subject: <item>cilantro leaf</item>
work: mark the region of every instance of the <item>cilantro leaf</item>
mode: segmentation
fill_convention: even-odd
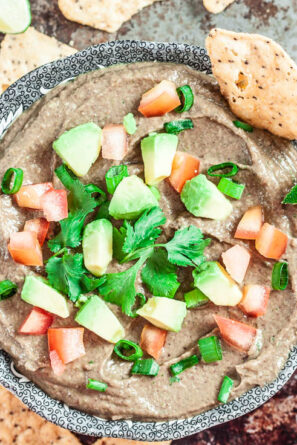
[[[75,254],[76,255],[65,254],[61,257],[53,257],[49,259],[46,265],[46,271],[48,276],[48,280],[52,287],[64,294],[69,296],[71,301],[75,302],[83,291],[81,283],[81,280],[86,271],[83,265],[83,255],[79,253]]]
[[[158,207],[153,207],[153,208],[146,210],[136,222],[133,228],[130,223],[127,223],[127,235],[123,247],[123,251],[127,253],[131,253],[140,248],[143,248],[152,245],[159,236],[162,230],[158,227],[166,222],[166,218],[162,210]]]
[[[125,240],[127,232],[125,225],[121,225],[123,226],[118,229],[115,227],[113,227],[113,255],[119,262],[123,260],[125,256],[125,254],[123,251],[123,247]]]
[[[64,247],[76,248],[80,245],[82,236],[81,235],[82,230],[86,216],[83,212],[78,212],[72,214],[70,213],[66,219],[60,221],[61,230],[59,234],[54,238],[48,241],[48,246],[51,251],[55,253]]]
[[[97,204],[96,200],[91,193],[87,191],[84,185],[78,180],[76,180],[72,184],[68,198],[69,207],[72,214],[73,213],[78,211],[82,212],[86,215],[93,211]]]
[[[203,253],[205,248],[210,244],[211,240],[209,239],[204,239],[201,230],[195,226],[191,225],[187,227],[176,231],[172,239],[167,243],[162,246],[166,248],[168,255],[168,260],[172,263],[181,266],[191,266],[195,265],[198,266],[206,260]]]
[[[135,282],[139,271],[145,261],[152,252],[150,249],[130,268],[122,272],[106,274],[103,278],[103,284],[99,288],[99,293],[103,296],[105,301],[115,304],[121,307],[124,313],[129,316],[134,316],[132,309],[135,303],[137,292],[135,286]]]
[[[157,249],[147,261],[141,273],[142,280],[146,285],[148,289],[153,295],[158,296],[164,297],[173,298],[176,292],[180,285],[177,279],[176,267],[168,261],[167,255],[166,251],[162,249]]]
[[[297,204],[297,183],[296,185],[292,187],[292,188],[285,197],[283,201],[281,202],[284,204]]]

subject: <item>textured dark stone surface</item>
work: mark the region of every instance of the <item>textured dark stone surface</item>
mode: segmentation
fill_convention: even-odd
[[[256,32],[270,36],[283,45],[297,61],[297,0],[238,0],[222,14],[212,15],[203,9],[202,0],[165,0],[161,3],[157,3],[143,10],[130,21],[124,24],[117,33],[109,34],[71,22],[65,19],[58,9],[57,0],[31,0],[33,19],[32,24],[40,31],[52,36],[79,49],[85,48],[90,45],[116,39],[140,39],[164,41],[176,41],[194,44],[203,46],[205,37],[211,27],[218,26],[239,31]],[[226,424],[218,426],[174,443],[178,445],[297,445],[297,372],[280,392],[272,399],[254,412]],[[80,436],[81,442],[86,445],[92,445],[97,439]]]

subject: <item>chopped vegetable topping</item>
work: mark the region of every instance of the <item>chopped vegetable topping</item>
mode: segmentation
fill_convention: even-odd
[[[159,366],[157,362],[153,359],[137,359],[132,368],[131,372],[132,374],[136,374],[150,376],[155,376],[158,374],[159,370]]]
[[[124,125],[120,124],[119,125],[115,124],[108,124],[104,126],[102,134],[102,156],[104,159],[108,159],[121,161],[126,155],[128,151],[128,145],[127,134]]]
[[[143,356],[143,352],[140,346],[137,344],[131,341],[127,340],[120,340],[115,344],[114,348],[114,352],[122,359],[128,361],[134,361],[142,357]]]
[[[256,239],[260,231],[263,224],[263,211],[261,206],[254,206],[246,211],[243,216],[238,225],[234,236],[235,238],[252,240]]]
[[[94,184],[92,184],[92,183],[85,186],[85,190],[92,195],[96,194],[93,196],[96,201],[96,203],[98,206],[105,202],[106,200],[106,194],[104,191]]]
[[[177,151],[173,160],[172,169],[171,174],[169,178],[169,181],[173,188],[179,193],[181,192],[186,182],[199,174],[200,161],[195,157],[187,153],[183,152]]]
[[[106,383],[99,381],[94,379],[88,378],[88,382],[86,386],[87,389],[95,390],[101,392],[105,392],[108,386]]]
[[[59,357],[64,364],[69,363],[85,355],[85,350],[83,340],[84,328],[78,327],[73,328],[48,328],[48,340],[49,350],[52,351],[52,350],[56,351]]]
[[[235,245],[226,251],[222,253],[222,259],[227,271],[233,279],[239,283],[242,283],[245,277],[250,261],[251,257],[251,253],[244,247],[239,245]]]
[[[179,134],[180,132],[185,130],[194,128],[194,125],[192,119],[183,119],[185,120],[172,121],[164,124],[164,131],[165,129],[166,133],[175,134]]]
[[[14,196],[19,207],[23,207],[33,209],[42,210],[42,206],[41,199],[44,194],[48,191],[53,190],[53,183],[42,183],[40,184],[35,184],[22,186],[18,192]]]
[[[11,195],[17,193],[20,189],[22,185],[23,181],[23,170],[19,168],[9,168],[5,173],[3,177],[1,185],[2,191],[4,194]],[[11,185],[12,177],[13,178],[13,182]]]
[[[197,355],[193,355],[191,356],[186,358],[179,361],[180,362],[175,363],[170,366],[170,370],[173,376],[175,376],[179,374],[185,370],[189,368],[198,364],[199,360]]]
[[[50,223],[44,218],[38,218],[26,221],[24,228],[24,231],[27,231],[36,233],[37,237],[38,240],[41,247],[43,246],[45,240],[48,233]]]
[[[218,396],[218,401],[222,403],[227,403],[231,390],[234,384],[234,381],[230,378],[228,376],[224,376],[224,377]]]
[[[226,163],[217,164],[210,167],[207,171],[207,175],[217,177],[222,177],[220,178],[227,177],[231,177],[235,176],[238,172],[238,166],[235,164],[231,162],[224,162]],[[225,170],[226,169],[231,169],[225,173],[214,173],[221,170]]]
[[[113,194],[115,191],[117,187],[124,177],[128,177],[129,175],[127,165],[119,165],[117,166],[112,166],[107,172],[105,176],[106,184],[108,193]]]
[[[202,338],[198,340],[198,344],[203,361],[207,363],[211,363],[217,361],[222,360],[222,351],[221,346],[219,340],[217,336],[212,336],[208,337]]]
[[[34,307],[24,321],[18,330],[18,334],[35,335],[42,335],[46,334],[54,319],[53,315],[49,313],[38,307]]]
[[[287,287],[289,278],[288,269],[288,263],[286,262],[278,262],[274,264],[274,265],[272,273],[272,288],[275,290],[285,290]]]
[[[156,360],[160,357],[164,345],[166,340],[167,335],[167,331],[163,329],[157,327],[150,324],[146,324],[143,328],[140,341],[140,346],[146,353],[150,355]]]
[[[173,110],[181,104],[174,82],[167,80],[163,80],[158,84],[147,92],[143,94],[138,110],[142,114],[146,117],[161,116]]]
[[[184,294],[184,299],[186,303],[188,309],[202,306],[209,302],[210,301],[208,297],[207,296],[203,294],[204,293],[197,288]]]
[[[174,111],[180,113],[187,111],[189,111],[193,105],[194,101],[194,95],[192,90],[190,86],[189,85],[185,85],[180,87],[176,90],[180,100],[181,104],[181,105],[177,107]]]
[[[297,183],[296,185],[292,187],[292,188],[285,197],[283,201],[281,202],[284,204],[297,204]]]
[[[43,257],[41,248],[39,243],[37,237],[36,233],[23,231],[10,234],[10,241],[7,247],[8,247],[9,252],[14,261],[28,266],[43,266]]]
[[[132,135],[137,131],[137,127],[135,118],[133,114],[131,113],[126,114],[123,119],[123,124],[127,133],[130,135]]]
[[[228,196],[235,199],[240,199],[243,193],[245,186],[245,184],[240,184],[235,182],[228,178],[224,177],[222,177],[218,185],[218,189],[223,193]]]
[[[253,127],[249,124],[246,123],[239,120],[234,120],[233,123],[237,128],[240,128],[247,132],[253,132]]]
[[[279,260],[286,250],[288,241],[288,236],[284,233],[278,229],[268,223],[264,223],[257,237],[255,245],[256,248],[260,254],[267,258]]]
[[[243,296],[239,306],[243,312],[249,316],[253,317],[257,317],[262,316],[265,314],[267,307],[270,294],[270,288],[266,286],[254,284],[244,286],[243,291]]]
[[[228,344],[241,351],[248,353],[254,344],[260,331],[259,331],[254,327],[234,320],[219,316],[214,314],[214,318],[219,328],[222,337]],[[261,349],[261,345],[259,343],[259,349]]]
[[[11,281],[9,280],[4,280],[0,282],[0,301],[1,301],[8,298],[13,296],[17,291],[17,285]]]

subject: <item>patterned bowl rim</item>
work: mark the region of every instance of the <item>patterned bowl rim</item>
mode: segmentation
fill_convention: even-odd
[[[14,394],[32,410],[47,420],[76,433],[101,437],[110,437],[144,441],[163,441],[182,438],[199,432],[210,427],[232,420],[252,411],[264,403],[279,391],[292,375],[297,367],[297,345],[291,351],[284,367],[274,381],[262,387],[255,387],[236,399],[202,413],[189,418],[158,422],[146,422],[130,420],[106,420],[69,407],[63,403],[52,398],[16,370],[10,356],[5,352],[0,350],[0,383]],[[25,75],[8,88],[0,97],[0,139],[9,127],[22,112],[57,85],[72,80],[79,75],[84,73],[116,64],[143,61],[169,62],[183,64],[207,74],[211,74],[211,67],[209,58],[204,48],[185,44],[173,43],[164,43],[128,40],[110,42],[92,46],[73,55],[44,65]]]

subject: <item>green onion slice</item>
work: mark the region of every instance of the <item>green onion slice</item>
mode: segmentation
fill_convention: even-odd
[[[250,124],[243,122],[239,120],[234,120],[233,123],[237,128],[240,128],[244,130],[245,131],[249,132],[253,132],[253,128]]]
[[[153,359],[137,359],[132,368],[131,373],[134,374],[150,376],[155,376],[158,374],[159,370],[159,366],[157,362]]]
[[[209,302],[209,298],[197,288],[194,289],[184,294],[184,299],[186,303],[186,305],[188,309],[201,306],[204,305]]]
[[[219,340],[217,336],[212,336],[208,337],[202,338],[198,340],[198,345],[200,350],[201,356],[204,361],[204,362],[209,363],[217,361],[222,360],[222,351],[221,346]]]
[[[231,162],[224,162],[226,163],[217,164],[210,167],[207,171],[207,175],[215,177],[231,177],[235,176],[238,172],[238,166],[235,164]],[[225,170],[226,169],[231,169],[225,173],[214,173],[221,170]]]
[[[11,195],[17,193],[20,189],[22,185],[23,181],[23,170],[19,168],[9,168],[5,173],[3,177],[1,186],[3,194]],[[12,181],[13,178],[13,183]]]
[[[95,184],[91,183],[92,184],[85,185],[85,190],[92,195],[95,194],[94,198],[96,199],[97,205],[101,205],[102,203],[106,201],[106,193],[101,189],[97,186]]]
[[[245,184],[240,184],[235,182],[231,179],[224,177],[222,177],[217,187],[221,192],[230,197],[239,200],[241,197],[243,193],[245,186]]]
[[[143,352],[139,345],[131,341],[127,340],[120,340],[115,344],[114,348],[114,352],[122,359],[128,361],[134,361],[142,357],[143,356]]]
[[[199,360],[197,355],[193,355],[191,356],[181,360],[178,362],[170,366],[170,369],[173,376],[175,376],[179,374],[185,370],[189,368],[198,364]]]
[[[286,262],[278,262],[274,264],[274,265],[272,273],[272,288],[275,290],[285,290],[287,287],[289,278],[288,269],[288,263]]]
[[[14,295],[17,291],[17,285],[9,280],[4,280],[0,282],[0,301],[1,301],[10,297]]]
[[[185,85],[180,87],[176,90],[181,102],[181,105],[177,107],[174,111],[180,113],[190,110],[190,109],[193,105],[194,101],[194,95],[192,90],[190,86],[189,85]]]
[[[297,183],[296,185],[292,187],[292,188],[285,197],[283,201],[281,202],[284,204],[297,204]]]
[[[124,116],[123,123],[124,126],[126,131],[129,135],[133,135],[136,132],[137,128],[137,127],[134,115],[132,113],[128,113],[128,114]]]
[[[234,381],[230,378],[228,376],[224,376],[224,377],[218,396],[218,401],[222,403],[226,403],[227,402],[232,388],[234,384]]]
[[[88,382],[86,386],[87,389],[95,390],[101,392],[105,392],[108,386],[106,383],[99,381],[94,379],[88,378]]]
[[[135,297],[135,301],[137,302],[137,298],[139,300],[139,304],[135,303],[131,309],[130,309],[128,314],[131,318],[135,318],[138,317],[137,311],[146,303],[146,299],[145,295],[141,293],[137,293]],[[132,308],[136,307],[135,308],[135,309]]]
[[[55,172],[57,176],[65,187],[67,188],[65,189],[71,190],[74,182],[78,179],[72,171],[64,164],[61,165],[55,169]]]
[[[185,130],[194,128],[193,122],[192,119],[184,119],[186,120],[172,121],[164,124],[164,128],[166,132],[166,133],[173,134],[179,134],[180,132]]]
[[[124,178],[129,176],[127,165],[117,165],[119,166],[114,166],[110,168],[107,172],[105,176],[108,193],[113,194],[119,184]]]

